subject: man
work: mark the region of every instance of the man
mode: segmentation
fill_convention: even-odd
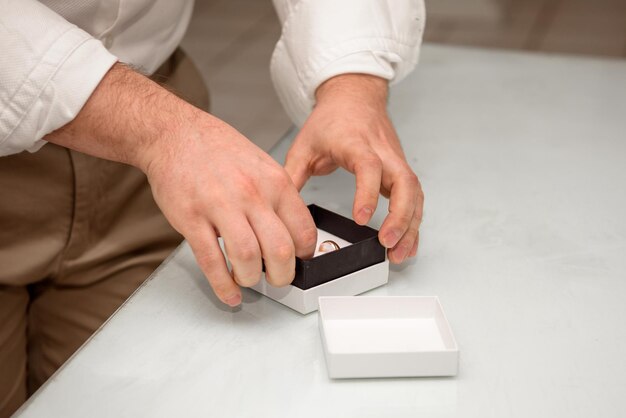
[[[294,122],[302,127],[282,167],[226,123],[187,102],[122,62],[138,67],[150,75],[174,54],[190,19],[193,1],[146,0],[126,1],[0,0],[0,104],[0,262],[0,416],[7,416],[38,388],[146,277],[180,241],[179,233],[187,239],[199,264],[219,299],[231,307],[241,304],[241,288],[258,282],[264,260],[268,281],[277,286],[289,284],[294,276],[294,256],[310,257],[316,242],[316,228],[298,192],[310,176],[328,174],[340,166],[356,175],[353,217],[360,225],[370,221],[380,193],[390,198],[389,211],[378,236],[392,262],[399,263],[416,253],[423,198],[417,178],[408,165],[386,110],[388,82],[399,80],[415,67],[424,21],[423,4],[418,0],[274,0],[283,30],[271,61],[272,77],[281,101]],[[221,235],[233,270],[229,272],[216,240]]]

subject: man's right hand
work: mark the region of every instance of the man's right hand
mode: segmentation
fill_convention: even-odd
[[[258,282],[264,259],[268,283],[277,286],[287,285],[293,280],[295,272],[295,256],[306,258],[313,255],[317,237],[316,227],[306,206],[285,170],[263,151],[226,123],[190,105],[143,76],[117,63],[108,73],[75,119],[63,127],[45,137],[48,141],[99,157],[135,165],[146,173],[156,201],[169,221],[188,241],[200,266],[220,300],[233,307],[241,303],[240,286],[250,286]],[[228,269],[217,240],[218,235],[223,238],[226,252],[232,265],[232,275]]]
[[[156,141],[151,148],[144,166],[156,201],[169,221],[189,242],[198,262],[219,298],[231,306],[237,306],[242,299],[237,285],[250,286],[258,283],[264,258],[268,283],[278,286],[289,284],[294,278],[295,256],[306,257],[313,255],[317,234],[315,225],[308,210],[288,176],[281,166],[233,128],[211,116],[199,111],[195,119],[183,123],[172,137],[163,141]],[[227,254],[233,268],[233,277],[230,275],[217,242],[217,235],[222,236]]]

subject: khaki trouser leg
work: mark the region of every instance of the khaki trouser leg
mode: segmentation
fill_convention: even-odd
[[[28,293],[26,289],[22,287],[6,288],[0,290],[0,412],[0,417],[8,416],[20,406],[27,399],[27,374],[25,356],[27,345],[27,313]]]
[[[146,177],[134,167],[95,158],[48,143],[35,154],[24,153],[0,158],[0,417],[9,416],[27,397],[50,377],[71,355],[129,296],[182,240],[181,236],[170,227],[153,200]],[[205,110],[208,106],[208,97],[199,73],[180,50],[159,71],[158,79],[183,97]]]

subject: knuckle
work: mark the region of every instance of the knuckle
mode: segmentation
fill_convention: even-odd
[[[251,287],[257,284],[260,280],[261,276],[261,272],[259,271],[257,272],[252,274],[244,275],[243,274],[239,275],[236,273],[234,274],[236,282],[240,285],[244,287]]]
[[[425,199],[425,196],[421,188],[421,187],[418,189],[417,196],[420,207],[423,207]]]
[[[419,223],[415,222],[413,222],[410,226],[408,230],[407,229],[406,238],[407,240],[411,241],[410,244],[412,244],[419,231]]]
[[[381,158],[376,154],[372,152],[368,152],[357,162],[357,166],[364,169],[381,169],[383,165]]]
[[[269,176],[273,186],[281,190],[291,185],[291,181],[288,175],[284,170],[280,169],[272,170]]]
[[[419,181],[417,175],[411,171],[409,168],[409,172],[404,175],[405,180],[410,187],[418,189],[419,187]]]
[[[182,199],[177,203],[179,204],[178,208],[178,212],[181,214],[183,219],[196,219],[197,216],[200,210],[197,201],[194,199]]]
[[[407,211],[402,211],[404,212],[397,213],[397,217],[396,218],[399,223],[403,225],[406,225],[410,223],[413,219],[413,214]]]
[[[289,273],[281,274],[275,274],[269,271],[266,274],[266,279],[272,286],[277,287],[283,287],[289,285],[293,280],[295,276],[295,269],[290,269]]]
[[[372,152],[371,151],[363,160],[363,162],[369,166],[382,167],[383,164],[381,159],[376,153]]]
[[[260,261],[261,256],[260,251],[257,247],[250,245],[241,244],[236,246],[236,252],[235,250],[230,258],[234,261],[238,261],[248,263],[258,260]]]
[[[251,178],[247,177],[241,177],[237,182],[241,196],[243,196],[244,200],[249,201],[253,201],[257,200],[260,194],[259,188],[255,180]]]
[[[299,232],[299,241],[305,248],[314,247],[317,241],[317,228],[313,226],[304,229]]]
[[[206,270],[212,271],[216,265],[218,265],[221,261],[222,256],[221,252],[213,251],[206,251],[196,255],[197,260],[199,265],[200,265]]]
[[[295,250],[293,245],[287,244],[281,244],[274,247],[270,255],[271,259],[277,263],[281,264],[281,265],[289,263],[293,259],[295,258]]]

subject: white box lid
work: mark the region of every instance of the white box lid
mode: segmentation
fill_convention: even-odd
[[[329,376],[333,378],[423,376],[449,376],[456,375],[458,370],[458,347],[438,298],[433,296],[330,296],[319,298],[319,323]]]

